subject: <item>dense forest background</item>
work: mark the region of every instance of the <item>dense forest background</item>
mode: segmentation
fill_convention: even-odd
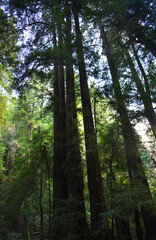
[[[26,239],[45,240],[156,240],[156,232],[156,116],[155,109],[156,103],[156,72],[155,68],[156,46],[156,30],[155,26],[156,6],[155,0],[32,0],[0,0],[0,174],[0,240],[22,240]],[[145,130],[139,136],[138,124]]]

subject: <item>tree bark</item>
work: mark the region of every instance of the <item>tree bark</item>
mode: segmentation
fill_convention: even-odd
[[[69,173],[68,171],[69,177],[69,198],[71,218],[70,218],[72,230],[71,232],[70,239],[73,239],[74,235],[76,238],[74,239],[85,239],[88,235],[88,229],[86,217],[84,198],[83,189],[84,185],[83,180],[83,176],[81,164],[81,158],[79,146],[79,136],[77,124],[77,118],[76,105],[74,80],[73,63],[72,55],[71,34],[71,15],[69,5],[67,0],[66,2],[66,22],[67,26],[66,33],[66,92],[67,98],[66,96],[67,122],[67,158]]]
[[[143,26],[140,25],[142,24],[136,23],[132,23],[131,21],[131,23],[127,29],[126,29],[128,33],[128,34],[130,37],[130,41],[133,42],[139,43],[143,44],[148,51],[151,52],[154,57],[156,57],[156,45],[154,41],[155,41],[154,37],[153,40],[148,33],[148,36],[146,36],[146,32]]]
[[[106,33],[102,24],[100,24],[101,37],[103,42],[103,48],[105,51],[112,78],[116,102],[118,111],[120,116],[122,132],[124,140],[125,151],[130,179],[130,181],[141,189],[140,196],[137,197],[141,201],[145,201],[146,207],[143,205],[141,206],[141,210],[143,218],[146,231],[146,238],[150,240],[156,236],[155,230],[156,226],[156,213],[155,206],[152,199],[149,188],[147,180],[139,153],[136,142],[131,124],[129,120],[123,97],[120,86],[119,79],[118,70],[117,65],[113,58],[107,38]]]
[[[144,238],[143,239],[143,234],[140,221],[140,215],[138,209],[139,208],[134,207],[133,213],[134,211],[134,216],[136,228],[136,232],[137,240],[143,240]]]
[[[43,207],[42,203],[43,191],[42,176],[42,171],[41,169],[40,182],[40,195],[39,199],[40,213],[40,240],[43,240],[44,239],[43,232],[43,225],[44,221],[43,216]]]
[[[135,68],[134,64],[128,51],[125,47],[125,51],[128,63],[132,73],[133,80],[135,83],[140,94],[140,96],[142,100],[144,107],[145,111],[145,115],[148,120],[152,130],[153,134],[155,137],[156,139],[156,115],[154,111],[154,109],[152,105],[152,102],[149,90],[148,80],[143,68],[139,59],[135,51],[135,56],[139,65],[141,71],[145,80],[145,84],[146,88],[148,91],[146,92],[142,83]]]
[[[73,7],[73,12],[75,21],[76,39],[77,52],[79,69],[80,78],[80,82],[81,96],[83,113],[83,117],[85,136],[86,155],[87,161],[88,180],[90,201],[91,221],[92,229],[95,233],[98,229],[97,239],[102,240],[104,237],[100,228],[102,228],[102,219],[101,215],[105,212],[106,209],[104,199],[102,185],[99,156],[98,153],[97,141],[95,132],[94,127],[92,113],[88,86],[87,82],[87,78],[85,66],[83,49],[82,42],[82,35],[80,30],[78,13],[74,4]],[[104,227],[107,232],[108,230],[107,219],[105,219],[105,226]],[[105,238],[108,238],[105,233]]]
[[[54,61],[54,139],[53,162],[53,206],[54,216],[53,220],[54,228],[53,230],[54,234],[54,240],[58,240],[65,239],[67,235],[65,225],[66,224],[65,215],[62,208],[66,209],[68,196],[68,178],[67,174],[66,153],[66,133],[65,110],[65,104],[64,81],[64,71],[63,67],[62,62],[58,61],[59,58]],[[53,40],[55,49],[57,49],[55,27],[54,25]],[[59,56],[57,53],[57,57]]]

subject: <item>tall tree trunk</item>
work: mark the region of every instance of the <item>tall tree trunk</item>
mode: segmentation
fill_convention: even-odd
[[[69,195],[70,211],[72,215],[70,220],[72,225],[71,240],[75,235],[75,239],[86,239],[88,232],[88,228],[86,218],[84,198],[83,189],[84,185],[83,180],[83,176],[81,164],[81,158],[79,146],[79,136],[77,124],[77,115],[76,108],[75,89],[74,79],[73,64],[72,54],[71,35],[71,15],[69,5],[67,0],[66,3],[66,22],[67,26],[66,35],[66,92],[67,98],[66,96],[67,120],[67,158],[69,169]]]
[[[52,224],[52,212],[51,197],[51,182],[50,175],[50,171],[48,171],[48,193],[49,197],[48,195],[49,199],[49,221],[48,226],[49,224],[48,229],[49,227],[48,232],[48,239],[51,240],[52,234],[52,228],[51,230]]]
[[[134,55],[136,59],[141,72],[143,77],[144,77],[144,80],[146,92],[150,97],[150,88],[148,80],[148,78],[142,65],[136,50],[135,49],[134,45],[132,45],[132,50],[133,48]]]
[[[58,79],[59,103],[59,114],[60,130],[59,134],[60,140],[59,150],[61,154],[60,159],[60,169],[62,170],[61,183],[62,187],[61,189],[61,193],[63,198],[68,198],[68,177],[66,159],[66,118],[65,99],[65,91],[64,74],[64,70],[62,58],[63,45],[62,34],[62,27],[60,22],[58,25]]]
[[[44,222],[43,215],[43,208],[42,201],[43,195],[43,191],[42,176],[42,171],[41,169],[40,182],[40,195],[39,199],[40,213],[40,240],[43,240],[44,239],[43,232],[43,220]]]
[[[102,24],[100,24],[101,37],[103,42],[103,47],[106,53],[107,59],[109,66],[112,78],[115,95],[116,102],[118,111],[120,115],[122,132],[124,140],[126,158],[127,160],[128,169],[130,177],[131,182],[133,180],[135,185],[141,188],[141,191],[139,196],[138,197],[140,201],[145,201],[146,205],[146,208],[143,204],[141,207],[142,214],[146,231],[146,238],[150,240],[156,236],[155,230],[156,226],[156,213],[155,208],[150,192],[147,180],[141,160],[134,135],[133,130],[131,124],[129,120],[120,86],[119,79],[118,70],[117,65],[113,58],[107,38],[106,33]]]
[[[93,100],[93,110],[94,122],[95,132],[97,135],[97,118],[96,105],[97,101],[96,98],[96,94],[95,93]]]
[[[106,209],[104,199],[102,185],[101,173],[100,168],[100,164],[97,145],[97,141],[95,132],[94,127],[90,100],[89,91],[87,82],[87,78],[85,66],[83,49],[82,42],[82,35],[80,30],[78,13],[74,4],[73,7],[73,11],[75,22],[76,38],[77,52],[79,69],[80,79],[81,96],[83,113],[83,117],[85,136],[86,155],[87,161],[88,180],[90,201],[91,221],[92,229],[95,233],[97,230],[97,239],[101,240],[104,239],[102,232],[100,228],[102,228],[102,219],[101,215],[103,214]],[[103,223],[103,227],[108,230],[107,219],[105,219],[105,227]]]
[[[135,56],[139,65],[139,66],[144,78],[145,78],[146,89],[148,90],[147,93],[144,89],[144,87],[141,81],[135,68],[134,64],[128,51],[125,47],[125,51],[128,63],[132,73],[133,80],[135,83],[140,94],[140,96],[142,100],[144,107],[145,111],[145,115],[149,122],[153,133],[156,139],[156,115],[154,111],[154,109],[152,105],[152,102],[149,90],[148,80],[143,68],[136,53],[135,52]]]
[[[65,210],[66,206],[68,197],[68,180],[67,176],[66,155],[66,140],[65,133],[66,129],[65,116],[65,105],[64,82],[64,72],[62,63],[56,59],[54,63],[54,139],[53,162],[53,202],[54,220],[53,218],[54,228],[53,230],[54,234],[54,240],[60,240],[66,237],[66,232],[65,225],[66,221],[64,218],[63,207]],[[53,40],[55,49],[57,48],[55,27],[54,25]]]
[[[133,210],[135,222],[136,228],[136,232],[137,240],[143,240],[144,238],[143,239],[143,234],[140,221],[140,215],[137,207],[134,206],[134,210]]]

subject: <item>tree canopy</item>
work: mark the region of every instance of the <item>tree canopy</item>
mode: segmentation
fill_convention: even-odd
[[[155,92],[156,86],[155,53],[155,13],[156,5],[154,0],[126,0],[122,1],[110,0],[101,1],[73,0],[38,0],[30,1],[9,0],[1,2],[0,13],[0,163],[0,239],[5,240],[21,239],[60,240],[154,240],[156,236],[155,230],[156,226],[155,158],[156,120],[155,106],[156,102]],[[137,125],[141,124],[146,130],[140,135]]]

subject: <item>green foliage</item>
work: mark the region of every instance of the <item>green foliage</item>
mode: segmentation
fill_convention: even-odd
[[[78,60],[76,52],[74,17],[71,13],[71,45],[72,59],[66,46],[66,39],[67,21],[66,17],[67,9],[67,1],[20,1],[10,0],[10,9],[5,11],[3,6],[0,10],[0,87],[3,93],[0,93],[0,217],[1,224],[0,229],[0,238],[9,240],[26,238],[25,228],[30,229],[31,238],[41,239],[41,220],[43,216],[43,235],[47,240],[49,227],[55,231],[63,226],[64,233],[68,233],[68,239],[74,240],[79,238],[72,230],[76,225],[75,218],[78,222],[82,217],[75,210],[73,214],[71,207],[79,206],[79,199],[74,198],[59,201],[56,209],[54,222],[51,218],[54,214],[50,208],[53,190],[53,174],[52,170],[53,160],[53,124],[55,116],[54,107],[54,82],[55,73],[54,63],[65,68],[73,62],[75,77],[75,84],[77,111],[77,119],[80,138],[80,147],[84,184],[84,191],[86,211],[89,228],[91,215],[88,184],[83,116],[83,108],[81,102],[79,80],[79,74],[77,74]],[[101,203],[108,209],[101,213],[102,220],[107,218],[109,226],[114,233],[114,237],[120,239],[126,236],[118,236],[116,222],[119,222],[119,228],[122,228],[122,222],[130,223],[133,239],[136,239],[133,209],[137,208],[140,213],[142,207],[147,207],[152,201],[147,198],[147,193],[142,185],[130,182],[120,121],[117,111],[109,68],[105,55],[101,48],[99,25],[101,21],[108,33],[108,39],[115,64],[118,70],[122,92],[127,109],[134,109],[129,114],[132,120],[138,121],[144,117],[141,99],[136,87],[132,80],[132,75],[126,60],[122,44],[129,48],[132,55],[131,43],[135,45],[149,81],[151,98],[155,104],[155,97],[154,93],[155,85],[154,51],[155,41],[154,18],[155,6],[154,1],[131,0],[121,1],[111,0],[99,1],[69,1],[69,8],[72,13],[72,7],[76,5],[76,10],[80,16],[80,25],[83,36],[83,48],[85,56],[86,71],[93,81],[88,80],[95,131],[96,131],[104,192],[105,202]],[[140,153],[154,201],[156,199],[155,172],[155,144],[147,149],[139,143]],[[97,224],[97,228],[91,233],[95,235],[106,231],[106,221]],[[19,90],[17,99],[11,101],[11,86]],[[132,61],[145,88],[144,80],[133,56]],[[16,55],[20,48],[18,57],[19,63],[15,71]],[[61,35],[60,44],[54,43],[54,29],[57,42]],[[142,218],[140,216],[141,223],[143,230]],[[17,35],[17,29],[21,35]],[[119,41],[122,36],[123,42]],[[20,47],[17,47],[17,40]]]
[[[5,95],[4,97],[1,93],[0,95],[0,128],[2,128],[2,127],[6,122],[6,114],[8,113],[7,106],[7,99]]]
[[[15,59],[17,51],[17,49],[18,49],[16,44],[17,42],[17,32],[15,28],[14,23],[15,23],[13,19],[9,19],[4,11],[0,8],[0,46],[0,65],[2,65],[7,64],[12,65],[15,63]]]

